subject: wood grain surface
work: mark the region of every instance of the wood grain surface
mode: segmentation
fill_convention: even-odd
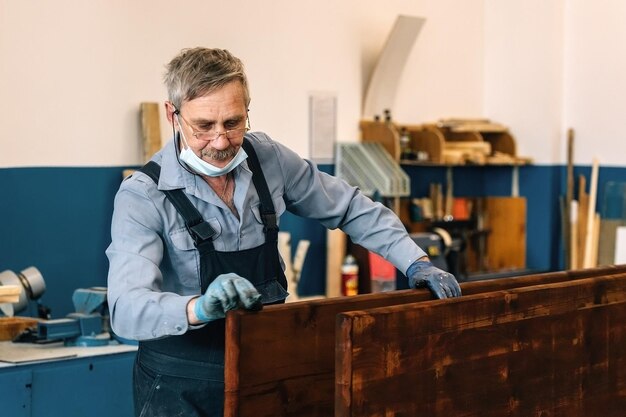
[[[338,313],[381,307],[420,302],[447,304],[455,300],[432,301],[429,291],[421,289],[289,303],[284,305],[267,306],[260,312],[233,310],[228,313],[226,321],[225,392],[225,417],[297,416],[302,417],[312,416],[327,417],[334,414],[335,378],[335,326]],[[527,286],[583,279],[593,276],[603,276],[626,273],[626,266],[602,268],[532,275],[522,277],[470,282],[461,284],[464,296]]]
[[[472,295],[452,300],[401,305],[340,314],[337,323],[336,402],[335,417],[385,416],[474,416],[479,417],[512,416],[623,417],[626,412],[626,273]]]

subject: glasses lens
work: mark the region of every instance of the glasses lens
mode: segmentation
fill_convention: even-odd
[[[247,122],[248,126],[227,130],[223,132],[199,131],[194,131],[193,136],[197,139],[203,141],[211,141],[216,139],[223,135],[230,140],[239,139],[249,130],[249,120],[245,121]],[[183,119],[191,128],[191,125],[183,118]]]
[[[234,129],[224,132],[225,136],[230,140],[234,139],[238,139],[243,136],[244,132],[245,132],[246,128],[237,128],[239,129]]]

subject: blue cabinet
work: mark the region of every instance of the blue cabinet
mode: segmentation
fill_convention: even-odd
[[[0,415],[9,417],[93,417],[106,416],[133,417],[132,388],[132,370],[135,351],[116,354],[82,357],[6,367],[0,367],[0,403],[2,407]]]
[[[31,399],[32,377],[32,371],[27,369],[19,368],[11,368],[10,370],[0,370],[0,402],[2,409],[2,415],[14,417],[31,417]]]

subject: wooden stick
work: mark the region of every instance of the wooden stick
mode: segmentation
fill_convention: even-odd
[[[585,256],[585,246],[587,230],[587,217],[589,200],[589,196],[586,192],[586,177],[583,175],[579,175],[578,213],[577,220],[578,218],[578,250],[577,263],[575,269],[582,268]]]
[[[446,173],[446,191],[445,202],[444,219],[452,219],[452,211],[454,195],[453,192],[453,177],[452,166],[448,166]]]
[[[570,245],[570,253],[568,269],[578,269],[579,260],[578,256],[579,252],[579,244],[578,232],[579,228],[578,221],[578,212],[579,208],[578,205],[578,201],[572,199],[570,210]]]
[[[564,216],[567,222],[571,222],[571,210],[572,206],[574,182],[573,171],[573,156],[574,136],[574,132],[572,128],[569,128],[567,135],[567,179],[566,198],[564,210],[565,210]],[[571,268],[572,262],[571,263],[572,253],[572,236],[570,227],[566,227],[564,230],[564,262],[567,268]]]
[[[592,168],[590,184],[589,203],[587,217],[587,230],[585,244],[585,255],[583,264],[583,268],[588,268],[593,267],[593,254],[592,252],[593,248],[595,217],[595,211],[597,190],[598,172],[598,159],[594,157]]]
[[[594,220],[594,226],[592,240],[591,263],[591,267],[596,267],[598,264],[598,254],[600,234],[601,220],[599,213],[595,213]]]

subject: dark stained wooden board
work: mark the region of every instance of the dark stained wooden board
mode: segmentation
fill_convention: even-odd
[[[312,416],[327,417],[333,415],[335,388],[335,324],[337,313],[431,300],[429,291],[419,289],[308,301],[266,307],[262,312],[251,312],[236,310],[228,313],[226,323],[225,388],[225,417],[297,416],[302,417]],[[626,273],[626,266],[612,267],[532,275],[522,277],[470,282],[461,284],[464,296],[498,290],[620,273]]]
[[[335,417],[389,416],[471,417],[512,416],[623,417],[626,413],[626,273],[473,295],[458,299],[401,305],[338,314],[337,322]]]

